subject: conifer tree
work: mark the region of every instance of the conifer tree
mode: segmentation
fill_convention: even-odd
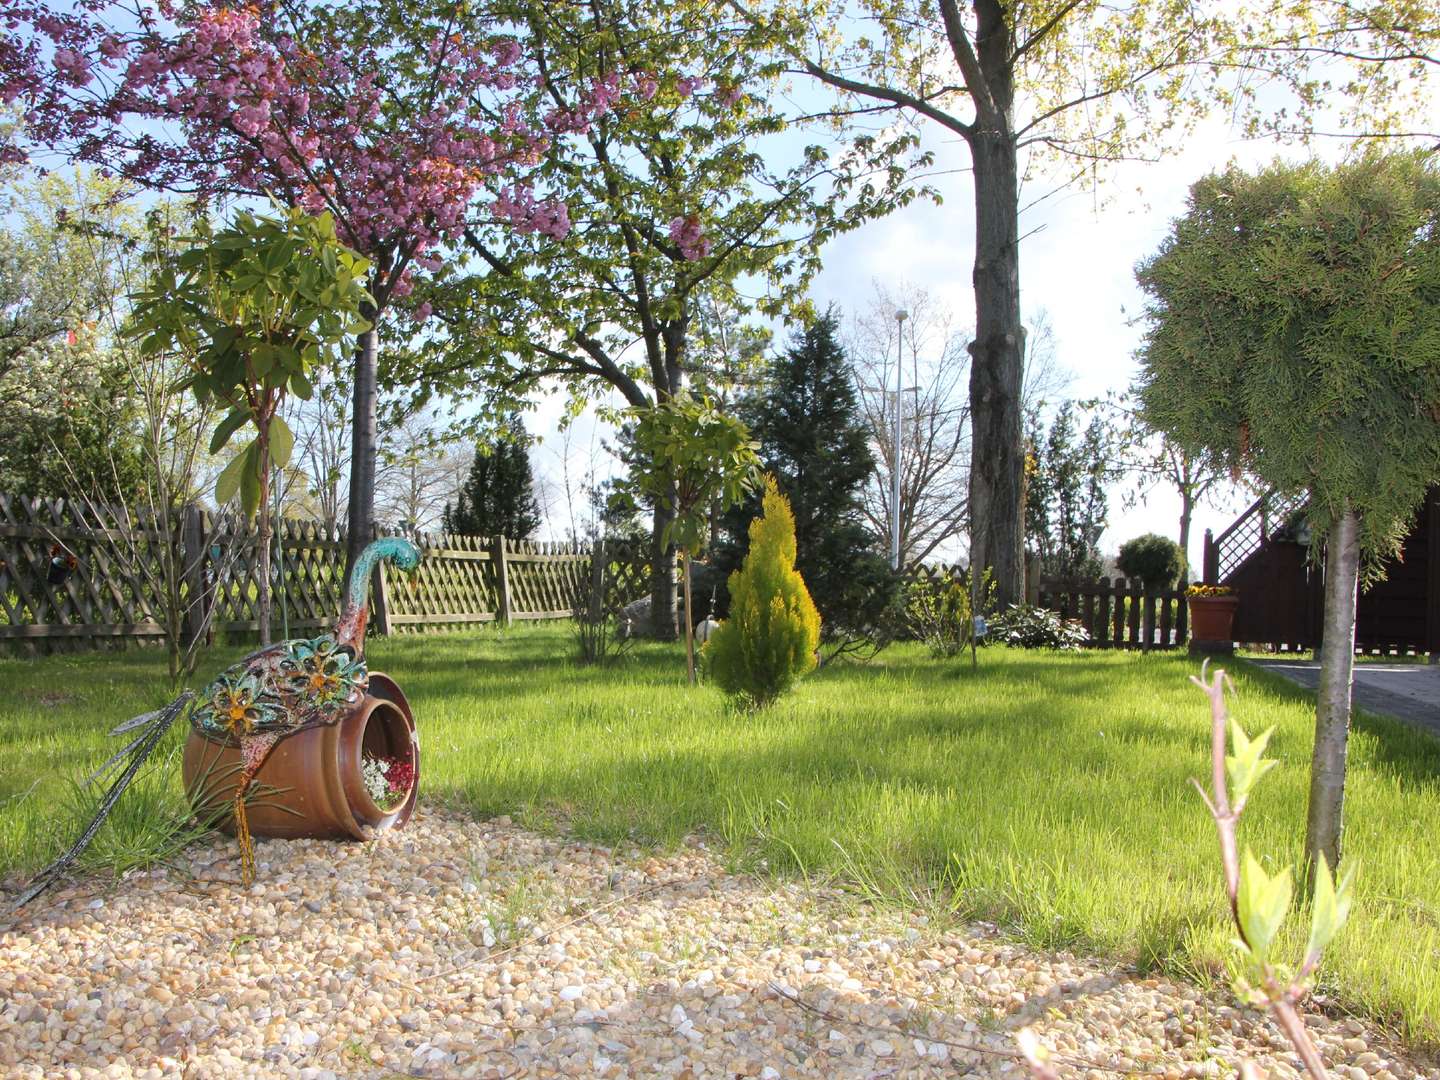
[[[796,337],[787,351],[772,362],[764,392],[743,405],[743,414],[760,446],[761,462],[789,503],[795,520],[796,564],[823,619],[826,640],[842,643],[872,633],[894,593],[894,584],[886,562],[864,520],[861,492],[875,465],[847,358],[838,338],[839,320],[832,308]],[[721,527],[726,539],[716,548],[715,569],[725,575],[738,569],[748,549],[747,523],[761,510],[759,493],[726,515]]]
[[[795,518],[773,477],[767,478],[762,515],[751,522],[749,530],[750,547],[742,568],[729,578],[730,617],[718,626],[704,649],[713,678],[722,690],[758,708],[769,704],[792,687],[799,678],[815,668],[821,618],[796,567]]]
[[[533,475],[525,441],[525,428],[517,415],[508,422],[504,433],[477,443],[475,458],[453,508],[447,505],[444,514],[444,531],[454,534],[480,536],[504,536],[511,539],[524,539],[534,533],[541,523],[541,515],[533,490]]]
[[[1081,435],[1073,404],[1066,401],[1056,413],[1047,432],[1037,413],[1031,414],[1027,439],[1033,464],[1027,480],[1026,501],[1027,547],[1039,555],[1045,576],[1091,578],[1100,576],[1103,565],[1098,544],[1107,524],[1108,500],[1106,489],[1117,469],[1112,463],[1115,434],[1100,415],[1093,416]]]

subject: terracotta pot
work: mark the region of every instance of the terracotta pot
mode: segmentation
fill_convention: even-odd
[[[1190,636],[1192,650],[1230,652],[1233,648],[1233,621],[1240,599],[1234,595],[1188,597],[1190,621]]]
[[[371,672],[367,696],[337,724],[310,728],[277,742],[257,774],[246,812],[251,833],[261,837],[367,839],[379,832],[402,827],[413,813],[419,785],[419,748],[413,716],[402,692],[388,676]],[[186,790],[196,792],[201,806],[221,806],[231,802],[239,775],[239,749],[211,742],[192,730],[184,747],[183,774]],[[386,812],[371,799],[363,781],[362,758],[366,754],[409,760],[415,779],[403,804]],[[234,832],[228,813],[220,825],[226,832]]]

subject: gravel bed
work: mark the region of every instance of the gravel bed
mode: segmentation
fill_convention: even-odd
[[[1250,1055],[1275,1078],[1299,1077],[1298,1061],[1266,1018],[1171,980],[1140,978],[1097,962],[1019,948],[985,925],[938,930],[898,911],[873,909],[826,891],[729,874],[699,842],[664,858],[559,840],[518,829],[505,818],[482,822],[432,810],[404,830],[363,845],[273,840],[258,844],[259,881],[242,889],[233,841],[220,840],[191,849],[181,867],[133,875],[109,892],[87,881],[51,894],[22,915],[0,917],[0,1075],[27,1078],[88,1077],[617,1077],[1023,1077],[1013,1033],[1032,1025],[1065,1077],[1157,1076],[1170,1079],[1233,1076],[1240,1055]],[[1339,1080],[1410,1080],[1440,1073],[1359,1022],[1308,1018]]]

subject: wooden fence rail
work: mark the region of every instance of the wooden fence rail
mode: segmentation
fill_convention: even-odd
[[[168,591],[162,566],[175,567],[187,627],[200,626],[203,603],[213,631],[247,642],[258,632],[258,553],[253,530],[233,517],[187,507],[167,523],[122,508],[70,500],[0,495],[0,651],[45,652],[93,648],[102,643],[145,642],[163,639]],[[589,593],[592,571],[591,546],[464,536],[416,536],[425,558],[413,574],[380,572],[372,622],[382,634],[461,628],[483,622],[566,618]],[[275,522],[272,556],[273,634],[300,637],[329,628],[338,617],[343,591],[344,533],[315,522],[284,519]],[[612,543],[605,548],[607,602],[620,607],[648,590],[648,552],[642,547]]]

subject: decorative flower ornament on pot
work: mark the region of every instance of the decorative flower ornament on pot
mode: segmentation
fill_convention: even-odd
[[[1220,653],[1229,654],[1233,652],[1233,621],[1240,600],[1231,587],[1217,585],[1195,584],[1186,590],[1190,619],[1190,653]]]

